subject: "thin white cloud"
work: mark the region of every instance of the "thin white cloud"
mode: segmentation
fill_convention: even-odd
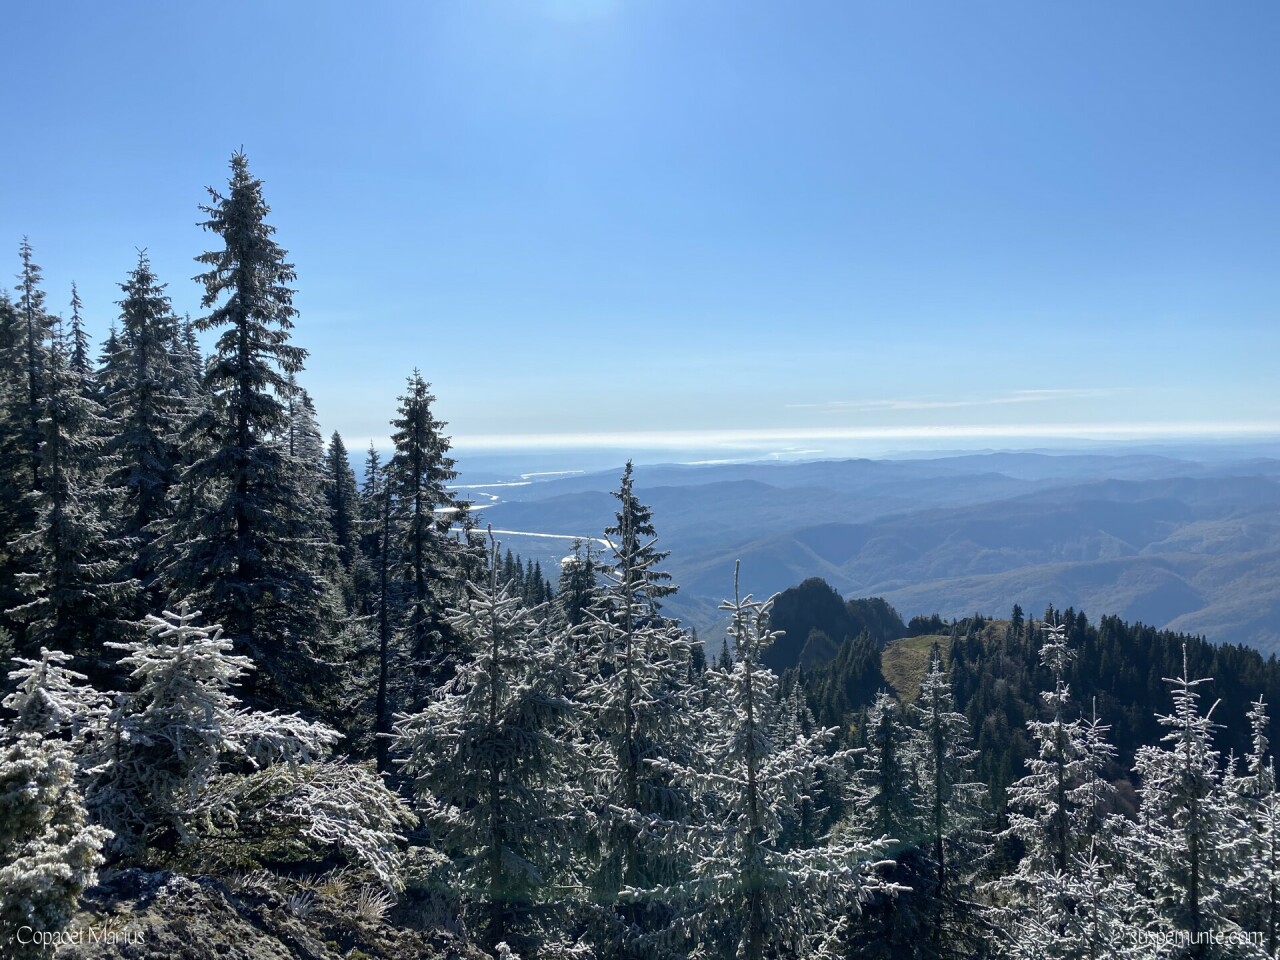
[[[717,447],[776,449],[779,444],[824,441],[999,439],[1141,440],[1146,439],[1234,437],[1280,437],[1280,422],[1184,421],[1170,422],[1070,423],[880,426],[795,428],[657,430],[465,435],[453,437],[453,447],[461,449],[691,449]]]
[[[1020,390],[994,397],[951,400],[936,400],[924,398],[911,398],[857,401],[832,401],[788,404],[787,408],[822,410],[831,412],[846,411],[925,410],[982,407],[1103,397],[1118,393],[1118,388],[1053,388]]]

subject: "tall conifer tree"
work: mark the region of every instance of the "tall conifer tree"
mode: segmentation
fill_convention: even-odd
[[[377,768],[382,774],[390,771],[390,743],[387,736],[392,732],[393,696],[391,670],[394,653],[393,640],[397,585],[393,577],[392,498],[390,492],[386,468],[372,442],[366,457],[364,486],[361,495],[363,522],[362,550],[372,564],[371,588],[367,613],[376,618],[378,649],[374,730]]]
[[[401,398],[397,417],[392,421],[395,450],[388,466],[387,481],[394,517],[398,574],[403,587],[404,610],[400,619],[415,673],[419,678],[443,677],[442,659],[448,652],[448,629],[441,613],[454,594],[448,573],[457,563],[458,544],[448,532],[461,506],[447,486],[456,476],[447,438],[442,433],[445,423],[434,418],[431,408],[434,398],[420,372],[415,369]]]
[[[1224,955],[1210,939],[1229,935],[1236,928],[1228,913],[1237,859],[1236,842],[1243,829],[1237,811],[1223,787],[1221,758],[1213,743],[1213,707],[1203,712],[1200,706],[1200,688],[1211,681],[1207,678],[1192,679],[1185,643],[1181,676],[1165,680],[1172,687],[1173,713],[1158,717],[1166,732],[1161,745],[1140,747],[1134,768],[1140,780],[1138,822],[1130,852],[1136,871],[1136,887],[1149,906],[1148,929],[1185,938],[1189,946],[1184,955],[1199,960]]]
[[[52,648],[96,657],[118,627],[117,617],[137,584],[120,575],[105,518],[99,469],[104,428],[102,411],[87,388],[86,379],[71,368],[69,344],[56,336],[44,363],[39,458],[43,482],[36,494],[36,525],[17,545],[30,556],[29,572],[20,576],[21,587],[30,600],[12,611],[27,624],[26,639],[28,649]]]
[[[332,530],[340,561],[345,569],[350,570],[359,554],[359,506],[355,475],[350,465],[346,448],[339,433],[335,431],[331,437],[325,457],[325,480],[324,489],[329,511]]]
[[[449,618],[462,647],[458,670],[419,713],[400,719],[395,733],[407,756],[403,769],[414,778],[419,806],[454,860],[461,892],[481,945],[491,953],[504,941],[524,956],[551,932],[539,921],[538,907],[559,898],[551,890],[558,880],[571,879],[574,829],[584,807],[572,780],[577,748],[570,734],[578,710],[563,692],[579,685],[561,633],[549,629],[543,608],[531,611],[499,576],[495,549],[487,587],[468,585],[472,595],[465,608],[452,611]]]
[[[252,176],[243,153],[232,156],[229,190],[225,196],[210,187],[211,204],[200,208],[209,217],[201,226],[220,237],[223,246],[196,258],[208,269],[198,277],[205,289],[201,304],[211,312],[194,323],[195,328],[219,332],[202,379],[209,405],[195,417],[184,433],[185,442],[198,444],[199,458],[184,471],[182,515],[166,546],[175,554],[169,575],[261,668],[249,682],[248,697],[255,700],[269,683],[293,706],[303,703],[302,687],[312,680],[318,664],[317,647],[329,629],[321,571],[326,540],[309,511],[310,502],[288,452],[290,378],[301,370],[307,352],[289,341],[297,312],[293,305],[294,269],[275,240],[260,180]]]
[[[806,733],[793,725],[777,695],[777,678],[760,661],[760,654],[779,634],[768,627],[771,602],[737,597],[721,606],[731,614],[730,630],[738,656],[730,672],[709,671],[708,707],[700,718],[706,741],[693,765],[661,759],[651,762],[702,799],[701,815],[676,822],[649,822],[645,829],[664,835],[690,863],[688,878],[655,889],[628,892],[630,896],[662,898],[672,903],[677,916],[655,936],[656,943],[682,955],[760,960],[784,957],[837,957],[849,914],[856,914],[859,902],[885,886],[876,871],[882,865],[877,845],[825,837],[810,847],[793,848],[784,841],[788,823],[796,823],[819,775],[825,771],[836,778],[851,759],[851,751],[831,749],[836,730],[829,728]]]
[[[27,403],[25,350],[25,324],[8,295],[0,291],[0,626],[18,635],[22,627],[7,611],[25,601],[18,589],[18,575],[26,569],[26,559],[17,548],[18,542],[32,530],[35,516],[32,496],[33,484],[30,453],[27,443]]]
[[[20,246],[22,268],[19,276],[17,307],[20,327],[14,346],[17,372],[21,380],[21,413],[15,425],[20,432],[20,442],[27,455],[30,486],[34,490],[40,488],[39,448],[44,439],[40,427],[40,419],[44,410],[42,403],[46,393],[45,376],[53,335],[53,319],[45,310],[45,294],[41,286],[42,270],[34,261],[30,243],[25,237]]]
[[[90,344],[84,326],[82,313],[83,303],[73,282],[71,300],[70,304],[72,311],[69,351],[69,362],[72,370],[86,382],[90,384],[93,371],[92,363],[89,356]]]
[[[659,928],[668,919],[665,906],[658,899],[617,901],[622,888],[643,889],[684,879],[684,862],[662,847],[643,826],[646,821],[675,821],[688,812],[689,791],[672,783],[671,773],[654,764],[660,759],[687,765],[693,762],[689,717],[690,642],[678,625],[658,614],[656,598],[673,592],[669,575],[655,567],[667,554],[655,549],[656,537],[649,511],[633,494],[629,463],[621,484],[616,524],[608,528],[613,555],[603,572],[604,584],[591,607],[583,611],[579,657],[590,680],[581,694],[592,716],[591,726],[596,756],[586,779],[597,802],[601,856],[593,879],[594,893],[605,904],[617,908],[604,938],[609,956],[623,956],[628,948],[643,955],[645,943],[627,945],[638,933]]]
[[[979,945],[986,939],[974,885],[978,864],[987,847],[981,829],[986,791],[972,773],[978,753],[973,748],[968,720],[955,709],[950,680],[935,649],[919,694],[912,708],[921,743],[918,767],[924,810],[922,835],[932,874],[932,907],[927,934],[935,956],[960,958],[980,955]]]
[[[121,534],[130,539],[131,573],[151,589],[157,562],[152,546],[159,524],[171,514],[170,491],[179,479],[182,457],[178,437],[187,414],[187,401],[181,392],[184,377],[180,359],[173,354],[177,323],[163,284],[157,280],[144,250],[126,281],[120,285],[124,296],[120,302],[120,332],[113,337],[114,348],[108,360],[112,371],[104,390],[107,409],[116,424],[105,448],[115,461],[106,483],[118,496],[117,508]]]

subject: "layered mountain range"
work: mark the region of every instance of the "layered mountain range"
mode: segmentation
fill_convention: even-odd
[[[904,459],[638,466],[636,491],[652,508],[662,545],[672,553],[665,565],[681,588],[666,608],[702,630],[717,625],[719,601],[732,593],[735,561],[742,561],[742,589],[762,596],[819,576],[846,596],[885,597],[905,618],[936,613],[946,618],[1007,612],[1015,603],[1036,614],[1049,603],[1256,647],[1268,653],[1280,648],[1280,459],[1215,451],[1197,455],[997,453]],[[568,541],[526,535],[599,536],[612,518],[618,471],[600,471],[501,488],[482,516],[519,554],[540,559],[546,570],[568,552]]]

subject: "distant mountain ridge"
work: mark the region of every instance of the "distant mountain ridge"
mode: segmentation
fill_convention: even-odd
[[[948,619],[1020,605],[1031,611],[1051,602],[1271,651],[1280,650],[1280,460],[1253,457],[1241,460],[1207,460],[1149,455],[994,453],[919,460],[640,466],[636,472],[637,493],[652,507],[663,547],[672,551],[667,566],[682,589],[667,608],[702,629],[718,624],[717,602],[731,593],[734,561],[742,560],[743,589],[765,596],[818,576],[846,596],[881,596],[906,616],[937,613]],[[507,530],[598,535],[611,516],[616,475],[603,471],[504,490],[510,498],[483,512],[486,521]]]

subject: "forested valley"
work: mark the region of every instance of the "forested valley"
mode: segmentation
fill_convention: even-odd
[[[754,597],[747,567],[723,607],[726,635],[698,637],[662,611],[675,590],[637,468],[621,469],[614,522],[551,571],[514,557],[461,498],[445,423],[423,372],[410,371],[390,422],[394,450],[369,449],[358,476],[341,435],[325,437],[305,385],[306,350],[293,337],[295,272],[270,223],[262,184],[237,152],[228,184],[199,208],[211,248],[197,257],[204,313],[180,318],[144,252],[122,284],[114,326],[104,345],[90,342],[79,296],[56,310],[30,244],[20,244],[17,286],[0,307],[0,683],[0,954],[16,957],[507,958],[1254,958],[1280,955],[1280,817],[1269,710],[1280,694],[1280,666],[1253,651],[1070,610],[986,611],[955,621],[839,595],[815,579],[773,598]]]

